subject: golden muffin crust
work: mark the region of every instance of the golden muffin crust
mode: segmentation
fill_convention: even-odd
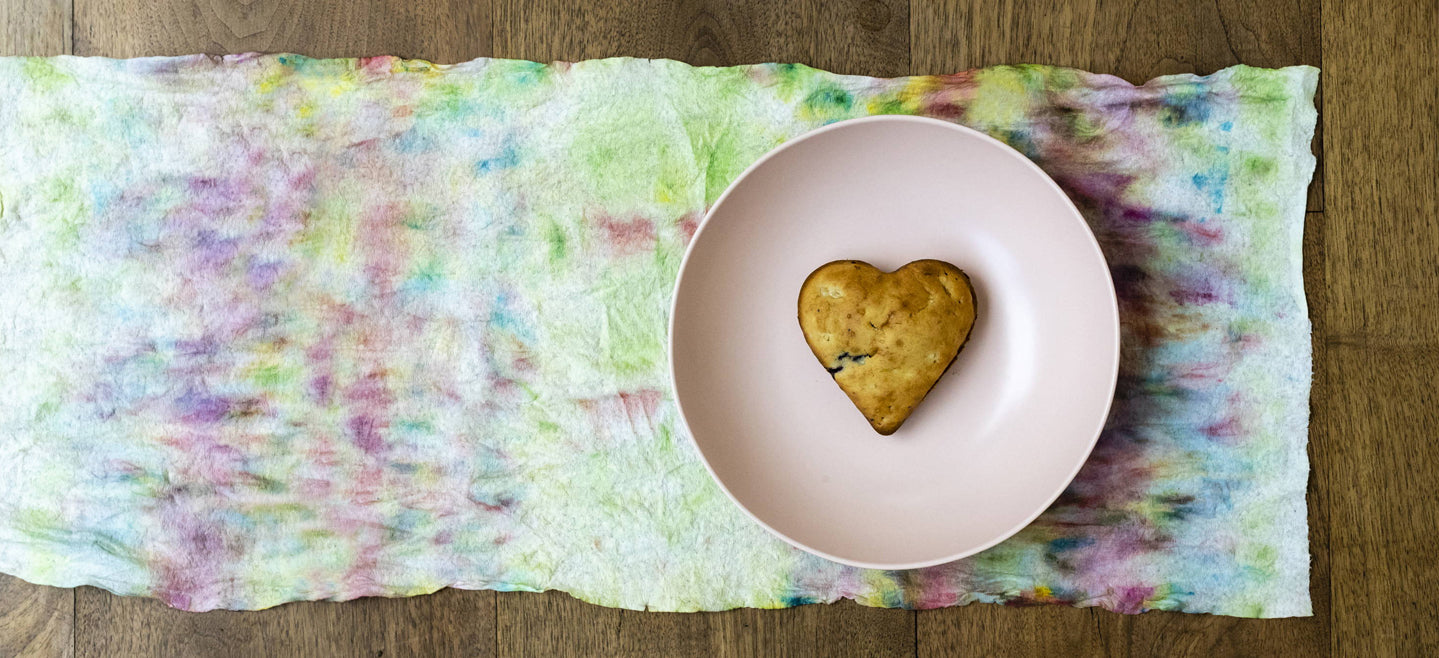
[[[862,261],[844,260],[827,263],[810,274],[801,287],[798,302],[798,319],[807,343],[822,364],[879,435],[895,433],[950,366],[969,337],[976,318],[975,296],[967,275],[957,267],[939,260],[918,260],[888,274]]]

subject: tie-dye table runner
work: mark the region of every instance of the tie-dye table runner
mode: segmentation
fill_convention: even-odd
[[[398,59],[330,60],[255,55],[142,59],[0,59],[0,571],[36,582],[156,597],[183,609],[262,608],[293,600],[416,595],[444,587],[562,591],[602,605],[668,610],[776,607],[851,598],[872,606],[936,607],[976,602],[1042,603],[1265,616],[1309,615],[1305,482],[1310,343],[1299,258],[1317,70],[1230,68],[1208,77],[1168,76],[1138,88],[1113,77],[1039,66],[993,68],[948,76],[885,79],[839,76],[793,64],[701,69],[674,62],[616,59],[562,65],[485,59],[449,67]],[[791,549],[746,519],[710,481],[679,423],[665,373],[666,311],[679,259],[705,208],[745,166],[779,143],[828,122],[878,113],[921,114],[959,122],[1000,138],[1040,163],[1081,207],[1108,255],[1121,302],[1124,351],[1116,408],[1093,456],[1066,494],[1032,526],[998,547],[958,563],[905,573],[846,568]]]

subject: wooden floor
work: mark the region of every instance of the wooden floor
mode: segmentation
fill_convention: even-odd
[[[885,76],[949,72],[997,63],[1032,62],[1076,66],[1140,81],[1169,72],[1209,72],[1238,62],[1261,66],[1310,64],[1322,67],[1320,169],[1311,190],[1305,248],[1306,285],[1316,334],[1310,508],[1315,617],[1266,621],[1161,613],[1130,617],[1087,609],[973,607],[922,612],[870,609],[849,604],[691,615],[620,611],[582,604],[564,595],[451,590],[415,599],[292,604],[259,613],[182,613],[149,600],[119,598],[94,588],[53,589],[0,576],[0,655],[307,655],[713,655],[1314,656],[1439,656],[1439,615],[1429,600],[1439,580],[1439,387],[1439,0],[1056,0],[1028,5],[1020,0],[599,0],[0,0],[0,54],[133,56],[287,50],[316,56],[400,55],[448,63],[481,56],[570,60],[615,55],[673,58],[703,65],[794,60],[845,73]]]

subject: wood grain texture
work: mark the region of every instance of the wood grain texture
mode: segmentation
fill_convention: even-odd
[[[1327,343],[1325,363],[1329,409],[1323,414],[1330,439],[1324,447],[1329,490],[1332,558],[1332,645],[1335,656],[1439,656],[1439,614],[1414,585],[1439,579],[1439,563],[1434,558],[1433,539],[1439,532],[1439,512],[1434,508],[1433,493],[1439,486],[1439,461],[1432,444],[1439,432],[1435,417],[1439,394],[1434,385],[1434,373],[1439,370],[1439,346],[1369,346],[1342,337]]]
[[[915,655],[916,634],[915,613],[907,610],[871,608],[845,601],[829,605],[808,605],[780,610],[741,609],[712,613],[663,613],[623,611],[619,630],[619,656],[690,657],[725,658],[743,656],[851,656],[894,657]]]
[[[0,0],[0,56],[15,55],[59,55],[71,53],[71,4],[69,0]]]
[[[1357,4],[1338,0],[1325,0],[1326,50],[1332,54],[1325,75],[1325,150],[1331,162],[1326,189],[1328,275],[1333,297],[1327,313],[1330,329],[1346,342],[1370,345],[1431,344],[1439,340],[1439,195],[1434,191],[1439,174],[1439,44],[1434,37],[1439,27],[1439,4],[1431,0],[1407,0]]]
[[[1431,1],[1389,1],[1361,4],[1324,0],[1325,150],[1327,157],[1324,230],[1326,296],[1323,319],[1323,393],[1316,393],[1316,461],[1330,522],[1332,621],[1331,646],[1337,656],[1439,656],[1439,614],[1413,587],[1439,577],[1432,541],[1439,529],[1434,490],[1439,484],[1439,406],[1434,380],[1439,364],[1439,197],[1434,186],[1439,169],[1439,51],[1433,36],[1439,28],[1439,5]]]
[[[1123,616],[1098,613],[1096,619],[1102,631],[1109,658],[1211,658],[1223,656],[1288,656],[1312,658],[1329,654],[1327,619],[1321,616],[1279,619],[1248,619],[1162,612],[1153,612],[1135,616]]]
[[[1136,83],[1162,74],[1203,73],[1240,63],[1258,66],[1320,65],[1319,0],[1272,2],[1261,0],[1225,0],[1177,3],[1160,0],[1060,0],[1044,3],[915,0],[911,12],[912,66],[915,73],[945,72],[998,64],[1030,62],[1070,66],[1119,76]]]
[[[70,656],[74,655],[73,642],[74,590],[35,585],[0,573],[0,656]]]
[[[512,592],[498,594],[496,631],[498,655],[504,658],[521,658],[571,655],[578,656],[609,656],[618,653],[621,610],[596,606],[582,602],[562,592],[550,591],[542,593]]]
[[[1106,638],[1097,618],[1111,613],[1086,609],[1051,606],[1011,607],[977,604],[964,607],[923,611],[918,614],[917,655],[921,658],[940,658],[978,656],[1001,658],[1052,658],[1056,656],[1079,658],[1106,655]]]
[[[231,0],[74,0],[75,54],[127,57],[200,53],[217,54],[248,52],[293,52],[318,57],[355,57],[387,54],[453,64],[489,53],[489,8],[485,0],[408,0],[401,2],[338,0],[254,0],[247,2]]]
[[[500,594],[497,626],[499,655],[509,657],[572,655],[577,656],[656,656],[680,658],[686,656],[913,656],[915,640],[914,614],[908,611],[868,608],[848,602],[827,606],[813,605],[784,610],[736,610],[714,613],[650,613],[595,607],[558,592],[538,594],[522,593]]]
[[[85,658],[140,656],[264,656],[277,658],[291,656],[492,656],[495,649],[494,592],[446,589],[431,595],[402,599],[368,598],[341,603],[301,601],[262,611],[189,613],[170,608],[155,600],[117,596],[86,586],[76,591],[76,655]]]
[[[776,61],[802,62],[845,73],[872,75],[902,75],[909,69],[908,4],[900,0],[744,0],[739,2],[682,0],[644,0],[577,3],[566,0],[495,0],[494,56],[542,61],[573,60],[619,56],[674,59],[698,65],[727,65]]]

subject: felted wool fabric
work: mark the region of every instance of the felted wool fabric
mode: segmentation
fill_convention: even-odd
[[[997,67],[948,76],[881,79],[836,75],[794,64],[697,69],[677,62],[615,59],[549,65],[487,58],[449,67],[385,57],[360,60],[248,55],[117,60],[0,58],[0,570],[40,583],[150,596],[187,610],[264,608],[292,600],[417,595],[445,587],[564,591],[598,604],[665,611],[781,606],[853,598],[867,605],[929,608],[974,602],[1059,603],[1133,613],[1154,609],[1269,617],[1310,614],[1305,494],[1310,342],[1299,256],[1318,70],[1233,67],[1207,77],[1167,76],[1138,87],[1113,77],[1044,66]],[[828,122],[885,112],[934,116],[977,128],[1018,148],[1057,180],[1085,214],[1108,257],[1121,304],[1123,356],[1115,409],[1091,459],[1060,500],[1028,528],[995,548],[954,564],[902,573],[847,568],[790,548],[747,519],[709,479],[679,421],[668,383],[665,347],[668,304],[681,255],[704,211],[742,169],[778,144]]]

